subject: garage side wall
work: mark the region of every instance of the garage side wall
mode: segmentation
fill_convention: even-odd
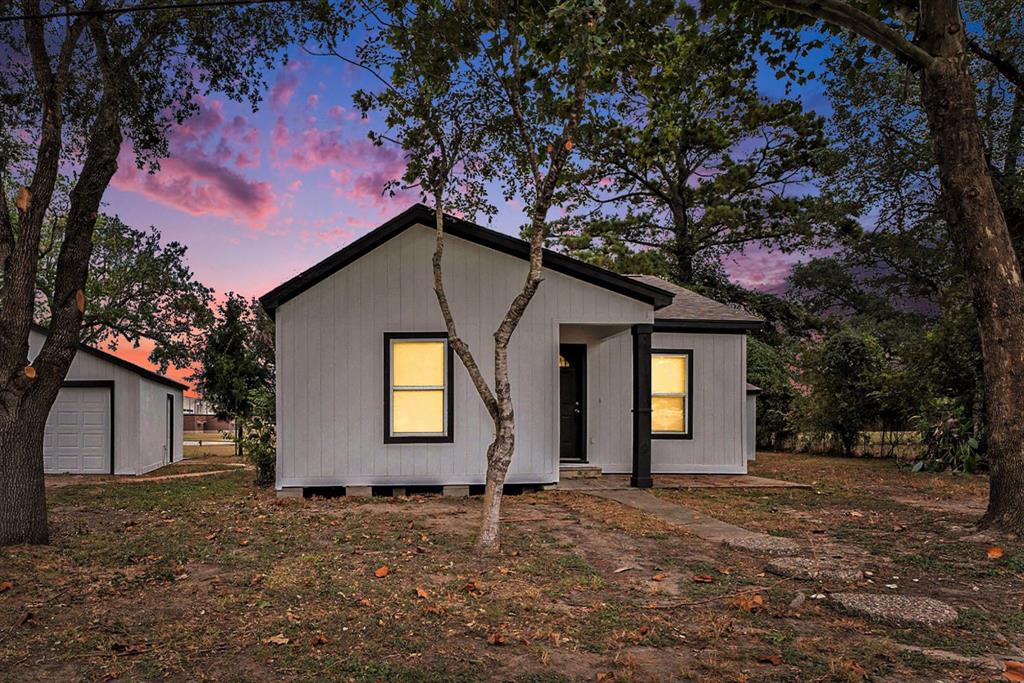
[[[140,394],[139,429],[140,437],[139,460],[139,474],[144,473],[160,467],[169,462],[168,448],[173,449],[173,460],[176,462],[182,459],[182,437],[183,431],[182,394],[180,390],[139,377]],[[168,435],[168,395],[172,396],[174,403],[171,419],[173,432]]]
[[[278,308],[276,314],[278,454],[277,487],[348,485],[483,484],[486,449],[493,435],[493,425],[458,358],[454,359],[454,442],[441,444],[384,444],[384,332],[439,332],[445,330],[432,289],[431,257],[435,232],[415,225]],[[510,483],[553,482],[558,480],[558,322],[648,322],[653,316],[652,306],[555,272],[545,271],[543,281],[510,345],[510,371],[517,426],[516,447],[508,479]],[[493,332],[513,296],[520,290],[529,266],[524,260],[451,236],[446,239],[445,281],[460,335],[468,342],[487,378],[493,377]]]

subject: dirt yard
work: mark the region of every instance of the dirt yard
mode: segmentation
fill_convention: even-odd
[[[431,497],[281,501],[251,486],[248,470],[149,483],[68,485],[50,491],[52,546],[0,549],[0,680],[337,681],[663,681],[999,681],[1005,660],[1023,660],[1024,546],[1010,539],[978,536],[971,524],[984,505],[985,479],[899,472],[888,462],[762,454],[751,473],[813,484],[812,489],[659,491],[658,496],[751,529],[794,538],[811,552],[841,547],[871,573],[855,590],[936,597],[960,610],[959,622],[942,628],[894,628],[843,615],[817,596],[834,587],[764,573],[765,557],[700,540],[631,508],[580,493],[552,492],[508,497],[505,510],[505,552],[498,558],[480,561],[471,551],[480,500]]]

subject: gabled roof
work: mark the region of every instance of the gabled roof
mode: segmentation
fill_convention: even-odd
[[[764,326],[764,321],[739,309],[703,296],[659,277],[651,275],[628,275],[635,280],[671,292],[673,296],[672,304],[657,311],[654,324],[660,324],[697,327],[703,326],[710,330],[736,331],[754,329],[758,329]]]
[[[279,306],[322,281],[414,225],[434,226],[434,210],[422,204],[416,204],[408,209],[319,263],[275,288],[260,298],[261,303],[271,317]],[[636,280],[549,250],[544,249],[543,267],[652,305],[656,310],[669,305],[672,301],[672,294],[659,286]],[[530,247],[528,242],[446,214],[445,229],[448,234],[528,261]]]
[[[137,365],[103,350],[80,342],[77,351],[114,364],[131,371],[147,379],[175,388],[186,390],[188,386],[147,368]],[[48,329],[40,325],[33,323],[32,330],[44,335],[48,335]]]

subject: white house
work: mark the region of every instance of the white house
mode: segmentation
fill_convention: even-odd
[[[262,297],[261,302],[276,323],[278,460],[277,488],[479,485],[485,483],[485,454],[494,427],[461,364],[452,354],[432,288],[433,211],[418,204]],[[761,320],[653,276],[625,277],[551,251],[544,254],[544,279],[510,344],[510,372],[517,427],[515,452],[507,480],[511,485],[558,482],[561,468],[585,465],[610,473],[630,473],[635,486],[650,486],[652,473],[745,473],[748,455],[745,434],[750,423],[746,380],[746,332],[761,326]],[[460,332],[486,371],[493,355],[493,330],[527,275],[528,243],[464,221],[449,217],[444,262],[447,293]]]
[[[96,348],[81,343],[47,421],[44,438],[44,469],[46,473],[107,474],[140,475],[182,458],[182,401],[185,385]],[[34,325],[30,333],[30,359],[34,359],[45,341],[46,329]]]

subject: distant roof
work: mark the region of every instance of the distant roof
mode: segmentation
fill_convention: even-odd
[[[188,389],[188,385],[179,382],[147,368],[140,366],[110,353],[80,342],[78,346],[78,351],[109,362],[131,371],[147,379],[169,386],[183,390]],[[44,335],[48,335],[48,329],[40,325],[33,323],[31,328],[35,331]]]
[[[748,383],[746,385],[746,394],[758,394],[762,392],[762,388],[752,384]]]
[[[637,281],[671,292],[674,296],[671,304],[658,310],[655,317],[655,323],[712,323],[723,329],[760,329],[764,324],[763,320],[740,309],[711,299],[659,277],[651,275],[634,275],[627,276]]]
[[[281,305],[332,275],[414,225],[433,226],[435,217],[434,210],[422,204],[416,204],[319,263],[275,288],[260,298],[260,302],[270,315]],[[656,311],[672,303],[672,294],[659,286],[627,277],[550,250],[544,249],[543,267],[579,279],[594,285],[652,305]],[[446,214],[445,221],[445,233],[528,261],[530,246],[528,242]]]

